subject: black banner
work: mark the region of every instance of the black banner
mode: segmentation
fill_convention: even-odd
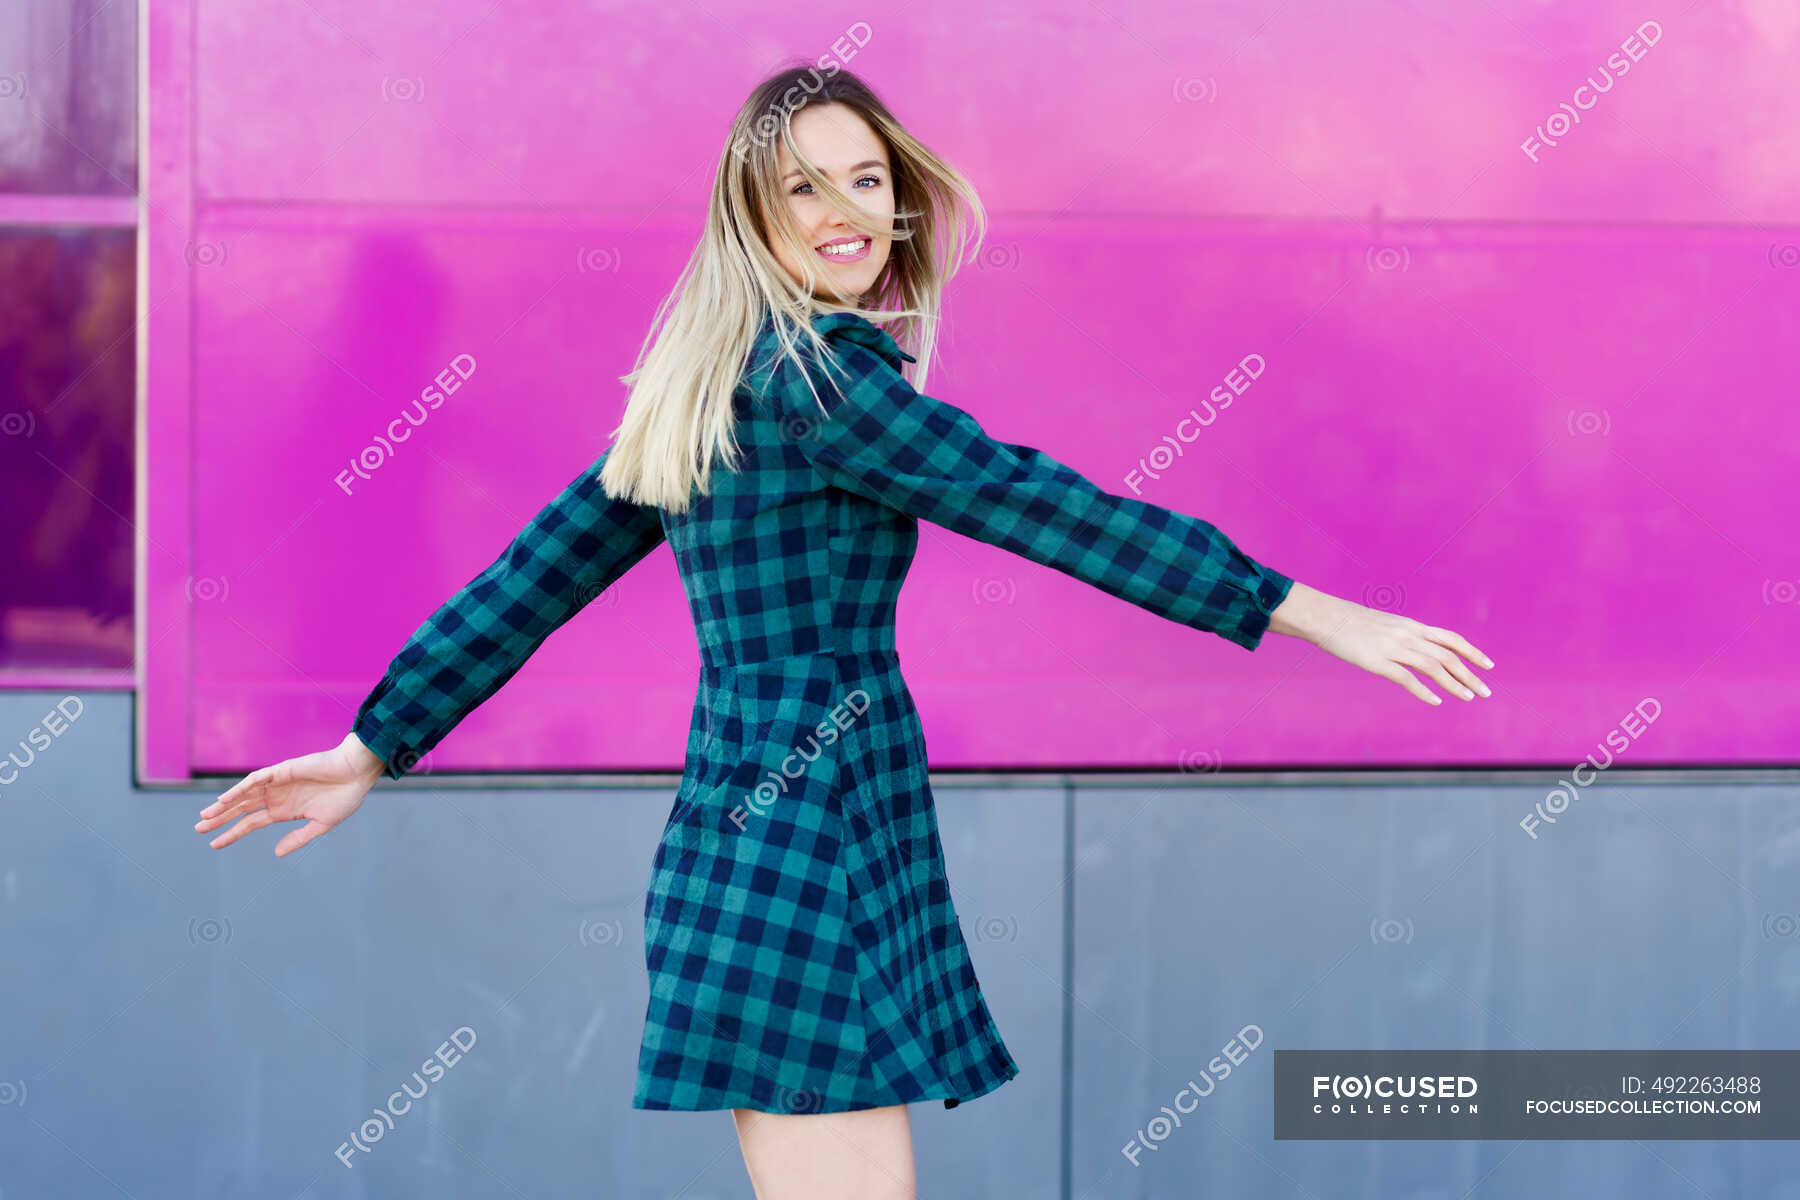
[[[1369,1051],[1275,1050],[1274,1139],[1526,1139],[1549,1140],[1636,1139],[1800,1139],[1800,1050],[1443,1050]]]

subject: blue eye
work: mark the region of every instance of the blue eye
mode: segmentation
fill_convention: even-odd
[[[879,177],[871,175],[867,175],[859,177],[856,183],[860,183],[866,180],[876,186],[880,186],[881,181]],[[812,185],[808,182],[803,182],[794,188],[790,194],[798,195],[804,193],[800,189],[806,189],[809,193]]]

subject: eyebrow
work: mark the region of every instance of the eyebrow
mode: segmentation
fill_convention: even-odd
[[[851,166],[848,171],[852,173],[872,167],[887,169],[887,164],[880,160],[865,160]],[[783,177],[784,181],[798,175],[804,174],[797,168],[786,173]]]

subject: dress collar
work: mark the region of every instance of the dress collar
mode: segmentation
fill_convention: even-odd
[[[899,360],[916,363],[916,358],[902,350],[890,334],[875,325],[859,313],[843,310],[825,312],[813,318],[813,326],[823,335],[832,330],[841,330],[844,335],[882,354],[896,370],[900,369]]]
[[[916,362],[916,357],[901,349],[890,333],[876,326],[860,313],[847,310],[832,310],[818,313],[812,317],[812,327],[824,337],[836,331],[842,336],[876,351],[898,372],[901,368],[901,362]],[[774,319],[772,314],[765,314],[759,338],[774,339]]]

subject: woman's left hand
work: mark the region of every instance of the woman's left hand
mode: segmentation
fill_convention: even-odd
[[[1465,700],[1492,695],[1488,686],[1471,671],[1464,658],[1491,670],[1493,661],[1456,632],[1326,594],[1295,580],[1288,595],[1271,613],[1270,632],[1299,637],[1350,663],[1398,683],[1427,704],[1440,704],[1442,698],[1426,688],[1408,668],[1421,671],[1449,692]]]

